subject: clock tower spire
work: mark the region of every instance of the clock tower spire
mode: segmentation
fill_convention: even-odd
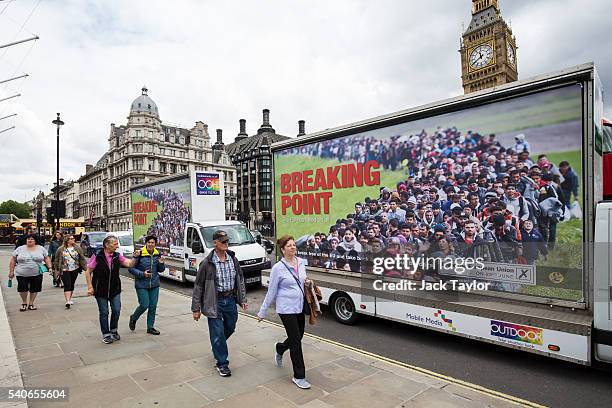
[[[516,48],[516,41],[511,29],[502,17],[498,0],[472,0],[472,17],[469,25],[462,36],[460,53],[462,70],[462,83],[465,94],[515,81],[518,79]]]

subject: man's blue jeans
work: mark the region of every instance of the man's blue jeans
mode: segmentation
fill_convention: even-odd
[[[217,318],[208,318],[208,323],[210,339],[213,353],[215,359],[218,367],[226,366],[229,364],[228,357],[228,353],[227,340],[235,330],[238,314],[235,297],[231,296],[226,298],[219,297],[217,304]]]
[[[117,333],[119,319],[121,306],[120,293],[109,299],[105,297],[95,297],[98,304],[100,327],[103,336],[108,336],[112,333]],[[109,312],[109,302],[110,304],[111,313],[110,324],[110,329],[109,326],[109,322],[108,318]]]
[[[160,288],[158,287],[148,289],[136,289],[139,305],[134,312],[132,316],[133,319],[136,320],[146,311],[148,310],[147,315],[147,329],[151,329],[154,328],[156,310],[158,302]]]

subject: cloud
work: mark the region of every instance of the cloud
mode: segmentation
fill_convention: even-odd
[[[37,0],[23,0],[11,3],[0,17],[0,44],[35,33],[42,38],[33,45],[19,45],[0,55],[0,78],[7,78],[16,70],[30,73],[30,78],[0,87],[0,95],[22,92],[22,98],[0,104],[0,115],[18,112],[18,118],[0,121],[0,129],[15,124],[17,129],[1,134],[4,159],[0,161],[0,199],[31,197],[31,190],[52,183],[55,178],[55,130],[51,122],[59,111],[67,124],[61,129],[61,178],[77,178],[82,174],[86,163],[95,163],[107,149],[110,123],[125,124],[132,100],[137,97],[143,84],[147,85],[163,120],[189,127],[201,119],[213,129],[223,128],[225,144],[232,142],[238,130],[238,119],[245,117],[249,134],[254,134],[261,123],[261,109],[271,108],[271,121],[278,133],[295,136],[299,119],[305,119],[308,133],[462,94],[459,46],[462,23],[470,23],[470,1],[442,1],[419,2],[393,1],[243,1],[223,2],[180,0],[169,6],[168,1],[97,1],[67,0],[41,3],[22,31],[18,30]],[[502,13],[511,23],[518,42],[519,75],[522,79],[592,60],[596,62],[604,85],[612,86],[612,55],[607,51],[606,32],[611,24],[606,1],[516,1],[502,3]]]

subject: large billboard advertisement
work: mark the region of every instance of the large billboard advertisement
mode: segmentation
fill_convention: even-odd
[[[299,253],[312,266],[434,282],[461,279],[488,281],[490,290],[574,301],[582,300],[583,230],[582,209],[582,90],[577,84],[504,100],[466,109],[354,134],[277,150],[274,154],[276,229],[278,237],[288,234],[295,237]],[[413,263],[410,268],[400,268],[383,260],[407,256]],[[422,260],[430,258],[454,262],[434,265]],[[469,258],[478,260],[476,264],[458,262]]]
[[[190,180],[187,176],[180,179],[132,190],[131,195],[134,243],[138,247],[144,246],[146,235],[155,235],[158,239],[158,248],[165,253],[173,256],[182,257],[183,252],[184,230],[186,224],[190,217],[192,206],[190,190]]]

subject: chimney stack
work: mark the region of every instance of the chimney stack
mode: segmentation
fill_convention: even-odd
[[[270,110],[268,109],[263,109],[263,122],[261,126],[258,130],[258,134],[265,133],[263,132],[275,133],[275,131],[270,124]]]
[[[298,137],[306,135],[305,134],[305,121],[303,120],[299,120],[298,123],[298,127],[299,129],[297,137],[298,135]]]
[[[248,134],[246,132],[246,120],[244,119],[240,119],[239,122],[240,131],[235,139],[235,141],[236,143],[248,138]]]
[[[217,143],[222,143],[222,129],[216,129],[217,139]]]

